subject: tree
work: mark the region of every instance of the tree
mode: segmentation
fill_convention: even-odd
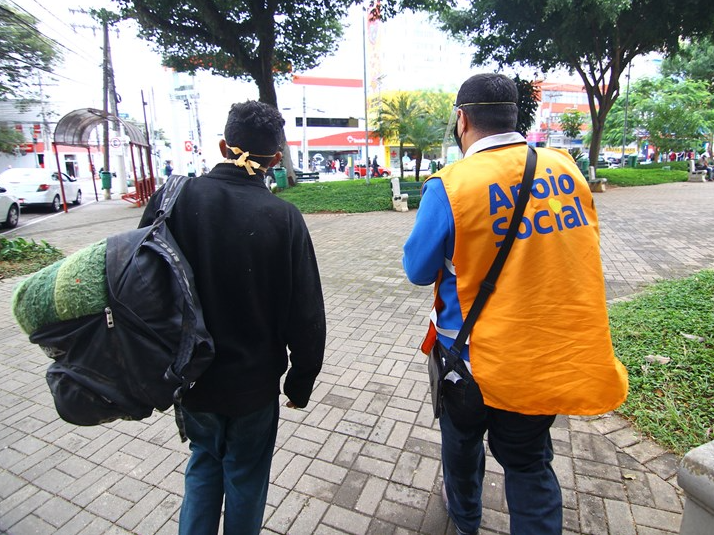
[[[565,136],[571,140],[575,140],[581,132],[581,127],[584,121],[585,114],[576,109],[566,109],[560,116],[559,122]],[[576,161],[581,154],[580,148],[570,148],[568,152],[573,156]]]
[[[416,152],[415,159],[415,181],[419,181],[419,175],[423,153],[440,145],[444,137],[445,123],[448,119],[448,115],[444,121],[435,121],[430,115],[424,114],[412,118],[407,124],[407,138],[414,147]]]
[[[714,93],[714,37],[710,36],[706,36],[690,42],[684,43],[677,52],[665,58],[661,65],[660,72],[663,76],[671,76],[683,79],[687,78],[707,82],[710,92]]]
[[[341,20],[352,0],[311,1],[271,0],[189,0],[177,3],[160,0],[115,0],[121,7],[123,14],[137,20],[141,28],[140,35],[156,44],[161,51],[166,65],[179,71],[193,73],[199,70],[206,70],[225,77],[252,80],[256,83],[260,101],[278,108],[275,80],[292,72],[305,70],[315,67],[321,58],[334,50],[342,32]],[[293,177],[289,151],[285,151],[285,162],[288,167],[288,176]]]
[[[540,98],[540,92],[538,87],[535,82],[523,79],[516,75],[514,79],[518,92],[518,116],[517,120],[516,131],[525,137],[535,121],[535,116],[538,106]]]
[[[403,158],[404,144],[408,142],[407,131],[407,124],[413,117],[417,110],[417,103],[410,92],[400,92],[392,97],[387,96],[381,100],[381,106],[377,112],[377,117],[374,132],[384,139],[397,139],[399,146],[400,178],[404,178]]]
[[[590,161],[596,161],[599,154],[603,129],[607,116],[620,93],[619,77],[635,57],[654,51],[677,51],[680,38],[711,32],[714,22],[714,13],[708,0],[685,0],[678,2],[663,0],[647,0],[633,1],[611,0],[474,0],[467,9],[448,9],[442,13],[443,26],[456,35],[464,36],[477,47],[473,63],[478,64],[494,61],[501,66],[518,64],[534,66],[547,73],[557,67],[563,67],[578,73],[583,82],[588,98],[592,127]]]
[[[193,73],[199,70],[206,70],[225,77],[252,80],[256,83],[261,101],[278,108],[275,86],[276,78],[286,77],[292,72],[304,71],[317,66],[322,58],[334,51],[342,34],[342,21],[350,6],[361,2],[357,0],[188,0],[181,2],[168,2],[164,0],[113,0],[121,6],[123,15],[137,20],[141,28],[140,35],[152,42],[162,51],[165,64],[179,71]],[[382,18],[406,9],[424,9],[435,11],[443,9],[448,0],[387,0],[369,7],[371,15]],[[292,164],[289,151],[285,152],[285,162],[288,167],[288,176],[292,178]]]
[[[675,80],[665,77],[639,79],[633,86],[630,96],[631,118],[633,126],[646,132],[647,137],[658,153],[678,152],[697,148],[701,143],[714,129],[714,95],[708,92],[706,82],[691,80]]]
[[[377,117],[374,121],[373,130],[384,139],[397,141],[399,145],[400,177],[404,177],[403,161],[404,145],[409,144],[414,147],[416,154],[416,181],[419,176],[419,168],[424,152],[439,146],[442,142],[454,101],[454,95],[440,91],[401,91],[394,93],[387,93],[381,100],[373,102],[372,107],[378,107],[371,115]]]
[[[19,145],[25,142],[23,134],[14,128],[11,127],[6,124],[0,124],[0,153],[11,154],[15,154],[18,146]]]
[[[0,0],[0,100],[23,97],[31,79],[38,70],[50,72],[52,67],[61,57],[55,44],[43,35],[37,28],[37,20],[27,12],[14,9],[4,1]]]

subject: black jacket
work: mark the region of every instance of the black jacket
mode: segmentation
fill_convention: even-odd
[[[279,395],[281,377],[288,367],[288,348],[291,366],[284,383],[284,393],[299,407],[307,405],[317,375],[321,368],[324,353],[326,332],[324,306],[318,268],[311,239],[302,215],[297,208],[272,194],[265,186],[262,175],[249,176],[246,171],[231,164],[218,164],[209,174],[190,179],[178,198],[168,225],[192,268],[207,327],[214,339],[216,354],[214,362],[184,398],[184,406],[192,411],[212,412],[234,416],[246,414],[265,406]],[[162,188],[151,197],[139,226],[150,224],[160,203]]]

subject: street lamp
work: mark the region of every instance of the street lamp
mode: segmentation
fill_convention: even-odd
[[[370,184],[369,175],[369,138],[368,115],[367,79],[367,66],[366,43],[366,24],[367,10],[363,3],[362,29],[363,51],[363,78],[364,98],[365,120],[365,156],[366,160],[365,165],[365,174],[366,184]]]
[[[625,167],[625,149],[626,141],[627,121],[629,98],[629,89],[630,75],[631,63],[629,63],[628,66],[626,94],[624,113],[623,139],[622,144],[621,167]]]

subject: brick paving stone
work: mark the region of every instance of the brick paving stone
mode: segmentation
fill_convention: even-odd
[[[664,480],[674,480],[681,461],[679,457],[673,454],[666,453],[646,462],[646,467],[654,473],[660,478]]]
[[[600,478],[576,474],[576,488],[579,493],[583,493],[594,496],[617,500],[626,500],[626,491],[623,483]]]
[[[328,509],[324,517],[324,522],[328,525],[354,535],[362,535],[367,533],[371,520],[370,516],[360,514],[350,510],[339,507],[335,505],[331,505]]]
[[[608,525],[616,529],[619,535],[637,535],[637,530],[632,513],[629,506],[626,501],[618,501],[605,499],[605,508]]]
[[[641,463],[645,464],[650,461],[666,453],[665,449],[650,441],[642,441],[631,446],[623,448],[625,452]]]
[[[134,500],[136,505],[122,515],[117,522],[119,526],[129,530],[134,530],[142,520],[158,507],[167,496],[167,492],[161,489],[152,488],[149,492],[143,495],[140,500]]]
[[[681,522],[681,514],[669,511],[662,511],[660,510],[633,504],[631,507],[633,516],[638,525],[654,528],[676,533],[679,529]]]
[[[622,474],[619,466],[599,463],[585,459],[574,459],[573,464],[575,473],[596,478],[606,479],[611,481],[620,482],[622,481]]]
[[[368,477],[354,507],[355,511],[372,516],[381,502],[388,484],[388,480],[373,476],[372,476]]]
[[[12,531],[21,534],[37,534],[50,533],[54,531],[55,527],[44,520],[33,515],[28,515],[22,519],[12,527]]]
[[[51,494],[31,486],[22,489],[9,498],[7,504],[3,503],[2,508],[2,514],[0,517],[0,529],[7,529],[11,528],[16,524],[33,513],[38,508],[52,498]]]
[[[299,534],[303,533],[307,534],[314,533],[325,513],[330,505],[329,500],[323,501],[311,496],[305,504],[290,528],[290,533]]]
[[[96,517],[86,511],[81,511],[75,515],[67,522],[52,533],[55,535],[76,535],[84,530]]]
[[[136,533],[155,533],[159,530],[176,514],[180,507],[181,503],[181,499],[177,496],[168,494],[163,500],[146,515],[136,527]]]
[[[678,487],[666,482],[659,477],[653,474],[647,473],[646,477],[653,496],[655,505],[658,509],[680,513],[683,511],[679,497]]]
[[[66,523],[81,511],[79,507],[62,498],[56,496],[51,498],[35,510],[33,514],[56,528],[58,528]]]
[[[607,531],[609,533],[607,522],[607,517],[603,499],[599,497],[586,494],[579,494],[581,495],[579,512],[580,520],[580,533],[587,534],[598,535]]]
[[[398,503],[385,500],[380,503],[376,512],[375,516],[380,519],[412,531],[416,531],[422,523],[424,511]]]

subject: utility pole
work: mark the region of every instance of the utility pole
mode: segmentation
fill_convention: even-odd
[[[109,143],[109,122],[107,115],[109,112],[108,102],[109,74],[109,33],[107,20],[102,20],[103,42],[103,105],[103,111],[105,115],[105,119],[103,123],[103,168],[105,172],[110,172]],[[107,198],[108,191],[105,191],[105,198]]]
[[[105,116],[110,113],[118,118],[118,106],[119,99],[116,93],[109,36],[109,28],[121,20],[120,15],[104,8],[87,10],[79,9],[69,11],[88,14],[101,23],[103,38],[103,58],[102,67],[103,83],[102,87],[103,95],[103,111]],[[110,157],[110,129],[116,137],[120,132],[120,124],[116,121],[111,121],[107,118],[103,123],[103,168],[105,172],[111,172]],[[117,157],[117,173],[119,182],[118,186],[121,193],[127,193],[126,172],[124,165],[123,146],[121,152]],[[96,26],[83,26],[73,25],[73,28],[82,27],[97,30]],[[105,189],[104,197],[110,199],[110,189]]]

